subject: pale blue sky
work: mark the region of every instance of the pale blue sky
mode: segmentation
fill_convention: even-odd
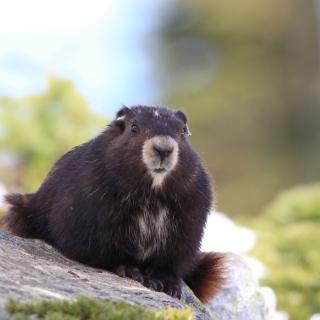
[[[155,103],[159,101],[160,93],[152,76],[153,64],[150,48],[153,38],[153,33],[160,20],[161,7],[171,0],[150,1],[146,0],[126,0],[121,1],[113,0],[53,0],[0,0],[0,95],[20,96],[45,90],[47,75],[54,74],[73,80],[79,90],[85,97],[94,109],[108,115],[112,115],[121,104],[150,103]]]

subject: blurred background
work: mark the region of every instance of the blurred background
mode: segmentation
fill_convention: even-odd
[[[181,0],[136,1],[98,0],[84,1],[0,0],[0,193],[15,191],[31,192],[36,190],[55,160],[67,150],[100,132],[121,105],[144,104],[169,105],[187,112],[192,133],[191,139],[214,179],[218,200],[218,210],[225,212],[235,220],[254,229],[258,240],[251,254],[265,263],[267,272],[263,281],[275,289],[280,309],[285,310],[291,319],[307,319],[320,310],[320,184],[320,120],[320,0],[285,0],[281,1]]]

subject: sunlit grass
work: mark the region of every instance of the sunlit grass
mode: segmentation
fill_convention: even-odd
[[[15,300],[11,300],[7,303],[6,310],[11,315],[11,319],[22,320],[33,319],[36,317],[37,319],[54,320],[112,320],[170,320],[193,320],[194,316],[193,312],[190,308],[180,309],[169,308],[158,311],[151,310],[141,307],[131,305],[125,302],[114,302],[90,298],[82,297],[77,300],[72,301],[68,300],[58,301],[42,301],[34,303],[22,303]]]

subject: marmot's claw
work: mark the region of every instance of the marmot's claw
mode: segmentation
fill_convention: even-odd
[[[134,267],[121,265],[114,269],[114,271],[118,276],[123,277],[127,277],[132,279],[143,284],[144,284],[144,277],[143,275],[137,267]]]
[[[149,288],[153,290],[162,292],[164,288],[164,285],[162,281],[157,279],[153,279],[149,277],[146,277],[145,280],[144,285]]]
[[[171,296],[176,298],[180,298],[181,296],[181,283],[179,279],[171,276],[163,276],[159,279],[154,278],[149,275],[145,279],[144,285],[149,288],[154,290],[157,291],[163,292]]]
[[[181,284],[179,279],[171,277],[165,280],[164,279],[164,283],[165,287],[163,291],[169,295],[176,298],[180,298],[181,296]]]
[[[119,265],[119,266],[113,269],[112,271],[116,274],[121,277],[125,277],[126,276],[125,267],[124,265]]]

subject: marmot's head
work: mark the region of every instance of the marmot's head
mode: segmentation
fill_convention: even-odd
[[[173,111],[167,108],[161,107],[139,106],[135,106],[130,108],[124,107],[117,112],[116,118],[110,125],[114,136],[113,141],[113,151],[121,155],[118,159],[118,165],[126,171],[126,174],[136,175],[140,173],[147,172],[153,180],[152,187],[159,187],[167,176],[169,176],[183,159],[183,154],[187,154],[186,150],[191,148],[188,141],[188,136],[190,136],[190,132],[188,128],[186,115],[181,111]],[[128,167],[124,168],[125,164]]]

